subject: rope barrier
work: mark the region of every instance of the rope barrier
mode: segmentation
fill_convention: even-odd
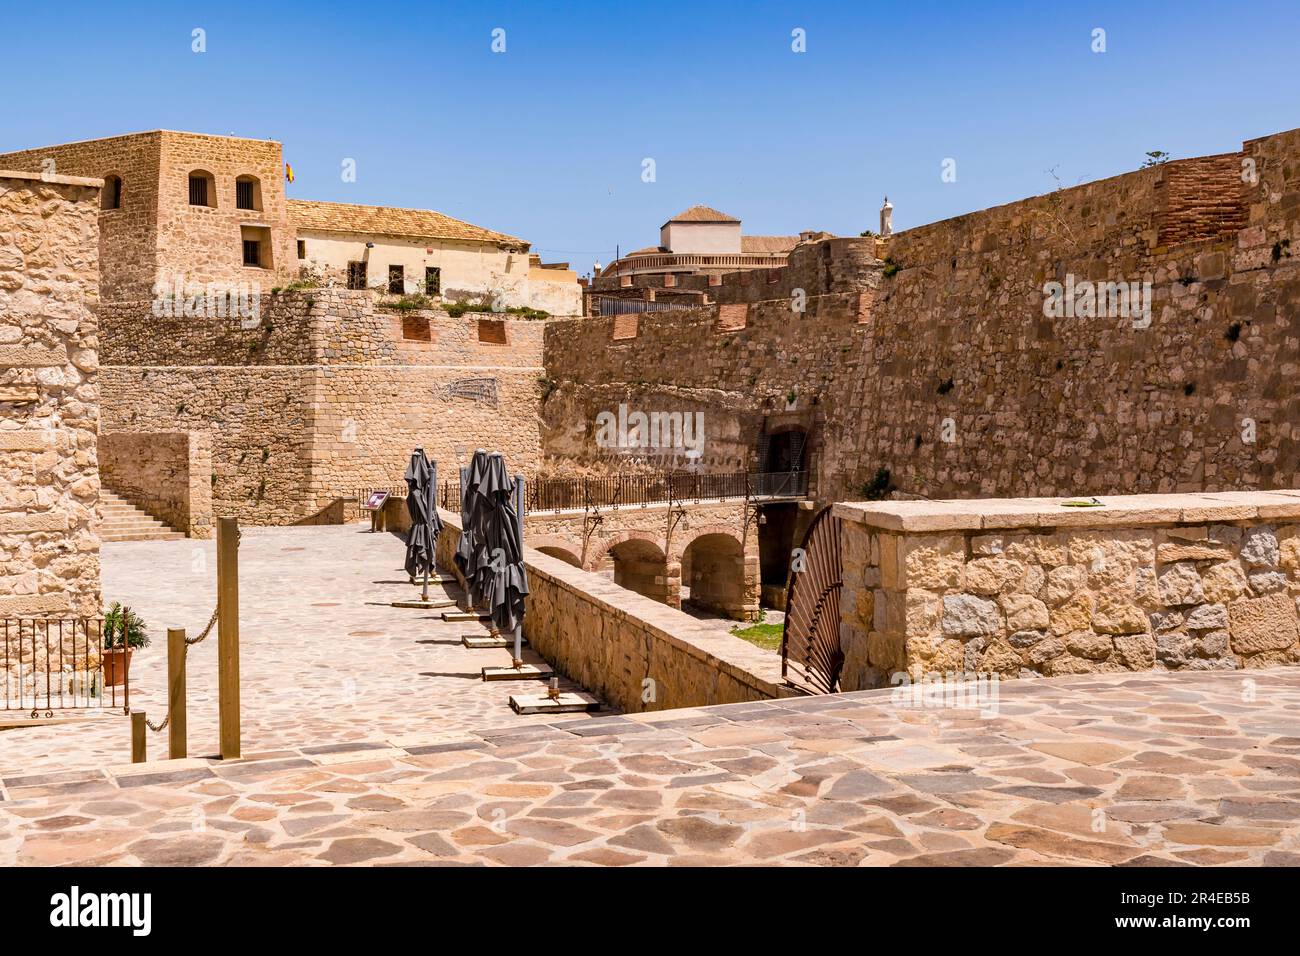
[[[210,635],[218,619],[219,607],[219,603],[214,609],[207,624],[199,635],[194,638],[184,638],[184,655],[187,659],[189,648],[200,643]],[[146,718],[145,723],[150,730],[156,733],[160,733],[168,726],[171,717],[170,706],[168,712],[162,723],[156,725]],[[242,539],[242,529],[236,533],[236,548]]]

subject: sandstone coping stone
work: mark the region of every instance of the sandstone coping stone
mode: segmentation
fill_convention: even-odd
[[[884,531],[923,532],[949,530],[968,531],[1021,528],[1125,528],[1232,521],[1300,519],[1300,490],[1101,496],[1102,507],[1083,508],[1063,506],[1063,498],[999,498],[920,501],[845,502],[834,504],[833,513],[838,517]]]
[[[102,188],[104,181],[100,178],[85,177],[56,174],[39,173],[28,171],[0,170],[0,179],[10,179],[50,183],[95,188]]]

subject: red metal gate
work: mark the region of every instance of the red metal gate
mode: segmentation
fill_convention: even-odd
[[[786,612],[781,645],[783,677],[792,684],[815,693],[831,693],[836,691],[844,660],[839,637],[842,567],[840,545],[841,520],[833,516],[828,505],[815,516],[804,537],[800,550],[793,556],[788,577]]]

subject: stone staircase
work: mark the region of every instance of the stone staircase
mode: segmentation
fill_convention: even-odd
[[[184,534],[173,530],[163,522],[151,516],[114,492],[101,487],[101,503],[104,519],[101,529],[101,540],[107,542],[183,539]]]

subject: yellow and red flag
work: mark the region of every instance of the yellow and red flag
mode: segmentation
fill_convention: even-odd
[[[285,163],[285,172],[286,178],[289,183],[293,182],[295,178],[293,168],[291,164]]]

